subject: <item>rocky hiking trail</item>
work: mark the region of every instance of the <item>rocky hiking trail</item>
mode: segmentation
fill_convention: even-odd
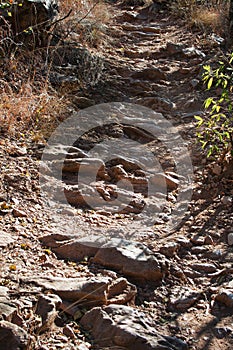
[[[0,222],[1,273],[0,296],[0,349],[8,350],[25,349],[49,350],[56,349],[122,349],[157,349],[172,350],[231,349],[233,345],[232,312],[233,308],[232,256],[232,175],[221,178],[218,165],[209,166],[195,143],[194,115],[202,113],[202,104],[205,96],[201,82],[202,65],[212,59],[220,44],[214,38],[191,32],[182,24],[171,18],[169,12],[155,7],[126,7],[117,4],[109,6],[114,21],[108,28],[109,43],[103,52],[104,70],[103,78],[84,96],[73,97],[80,109],[94,104],[117,102],[116,112],[121,104],[130,103],[149,108],[167,118],[176,127],[191,155],[194,174],[193,181],[184,182],[193,193],[183,219],[175,230],[169,232],[168,227],[184,179],[177,173],[173,155],[150,133],[133,126],[113,122],[105,127],[88,130],[71,146],[60,144],[47,151],[46,163],[42,165],[42,177],[49,188],[56,188],[54,201],[60,189],[65,187],[66,198],[70,205],[59,202],[59,207],[45,207],[39,181],[39,163],[44,149],[41,145],[5,139],[0,140],[1,185],[0,192],[1,211]],[[160,173],[156,173],[154,180],[161,192],[157,192],[157,201],[152,203],[153,210],[159,207],[154,227],[147,227],[144,208],[150,200],[147,196],[148,174],[126,157],[116,157],[106,163],[88,154],[95,145],[103,143],[106,148],[109,140],[116,142],[121,137],[132,139],[149,148],[157,158],[161,166]],[[120,193],[128,206],[123,211],[111,214],[102,204],[104,199],[107,204]],[[82,161],[88,175],[97,174],[95,183],[87,183],[81,191],[75,182]],[[102,198],[96,205],[97,209],[84,208],[83,192],[90,200],[94,187]],[[133,189],[118,188],[119,180],[128,180],[134,185]],[[62,179],[57,178],[55,169],[62,167]]]

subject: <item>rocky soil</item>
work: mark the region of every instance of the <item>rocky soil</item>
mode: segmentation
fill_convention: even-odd
[[[56,76],[54,86],[63,93],[69,90],[69,97],[78,110],[105,102],[117,102],[114,112],[120,113],[125,103],[132,103],[141,108],[150,108],[160,122],[161,114],[177,128],[192,159],[194,176],[192,180],[181,178],[173,154],[150,132],[115,119],[110,124],[87,131],[71,145],[61,144],[47,149],[44,161],[39,163],[45,145],[26,139],[17,140],[0,137],[0,181],[0,350],[30,349],[41,350],[64,349],[159,349],[175,350],[232,349],[233,342],[232,314],[233,310],[232,249],[233,241],[232,218],[233,189],[231,169],[227,171],[218,164],[208,164],[196,143],[194,115],[202,113],[202,105],[205,95],[201,81],[202,64],[212,60],[222,41],[216,36],[190,32],[183,23],[172,18],[167,11],[155,6],[145,7],[132,7],[115,4],[108,5],[114,22],[105,30],[109,40],[101,59],[96,59],[91,67],[98,67],[99,77],[95,73],[91,78],[93,85],[84,93],[71,88],[75,83],[70,61],[51,72],[51,81]],[[107,162],[88,154],[94,146],[104,142],[103,151],[109,152],[107,140],[116,142],[123,137],[136,141],[155,155],[161,167],[152,171],[157,190],[153,197],[148,196],[148,184],[151,180],[151,173],[120,153]],[[171,229],[170,225],[180,193],[192,193],[178,226]],[[128,205],[121,210],[110,212],[108,204],[119,196]],[[81,164],[93,181],[77,186],[77,177]],[[40,184],[45,184],[52,192],[50,202],[41,191]],[[153,213],[153,225],[147,225],[148,216],[145,207],[150,205]],[[119,187],[121,180],[132,183],[131,188]],[[69,205],[56,196],[64,193]],[[94,203],[94,211],[90,202],[94,195]],[[39,165],[42,172],[39,182]],[[171,142],[174,135],[169,133]],[[142,122],[147,123],[144,115]],[[100,199],[96,200],[96,191]]]

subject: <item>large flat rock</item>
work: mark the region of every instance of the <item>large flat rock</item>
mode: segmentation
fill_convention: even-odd
[[[83,238],[78,238],[71,235],[57,234],[50,234],[39,238],[43,245],[50,247],[58,256],[65,259],[69,259],[79,261],[83,260],[86,257],[94,257],[100,247],[106,243],[107,239],[101,236],[91,236]]]
[[[105,305],[112,303],[122,304],[134,301],[137,291],[136,287],[125,279],[121,278],[114,280],[109,277],[98,277],[76,278],[48,277],[33,276],[31,277],[22,277],[21,280],[25,283],[34,283],[40,286],[45,290],[51,290],[58,295],[64,300],[75,302],[83,306],[86,304],[88,306]]]
[[[152,321],[143,312],[128,306],[110,305],[107,307],[102,308],[98,307],[94,308],[86,313],[81,320],[81,324],[85,330],[90,332],[96,344],[100,347],[110,347],[115,349],[115,345],[123,349],[134,350],[183,350],[187,349],[187,345],[182,341],[174,337],[170,337],[161,335],[154,329]]]
[[[167,273],[167,269],[166,260],[164,256],[159,254],[155,254],[151,251],[144,245],[140,243],[115,238],[111,240],[100,248],[94,257],[93,262],[120,272],[122,274],[133,278],[145,280],[156,281],[162,279],[163,275]]]
[[[79,239],[75,237],[57,234],[53,234],[39,238],[44,245],[51,247],[54,252],[64,259],[81,260],[86,256],[89,257],[93,257],[92,262],[117,271],[125,276],[137,279],[155,281],[161,280],[168,270],[168,261],[162,254],[155,254],[142,243],[116,238],[109,239],[98,236],[92,236],[88,238]]]

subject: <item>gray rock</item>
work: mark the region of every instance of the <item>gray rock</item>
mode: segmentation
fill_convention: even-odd
[[[228,245],[233,245],[233,232],[229,233],[227,237]]]
[[[122,347],[122,349],[135,350],[159,350],[163,349],[170,350],[182,350],[187,349],[187,345],[182,341],[174,337],[169,337],[158,334],[153,327],[153,323],[147,315],[140,311],[126,306],[110,305],[101,309],[100,307],[94,308],[85,314],[81,320],[81,324],[85,330],[90,331],[96,344],[102,348],[106,346],[111,348]]]
[[[7,321],[0,321],[0,349],[9,350],[26,350],[28,345],[29,337],[25,331],[20,327]]]

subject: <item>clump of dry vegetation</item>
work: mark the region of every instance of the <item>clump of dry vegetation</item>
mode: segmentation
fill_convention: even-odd
[[[222,1],[216,0],[177,0],[171,3],[171,8],[173,15],[184,19],[190,28],[194,27],[205,32],[215,31],[218,34],[222,34],[226,29],[226,19],[228,15],[229,0]]]
[[[40,133],[47,137],[61,121],[69,116],[71,103],[64,93],[61,93],[58,88],[53,85],[50,78],[55,54],[65,46],[74,47],[86,47],[90,52],[97,48],[105,42],[105,23],[109,21],[110,17],[105,5],[101,2],[89,0],[81,1],[75,1],[68,0],[60,2],[60,9],[58,22],[53,25],[48,33],[48,39],[46,45],[36,45],[36,42],[30,43],[35,39],[32,34],[29,41],[25,42],[16,39],[10,26],[4,18],[0,19],[4,22],[0,27],[0,115],[0,137],[8,135],[13,136],[27,132]],[[77,80],[81,86],[82,81]],[[1,0],[0,4],[4,4]]]

